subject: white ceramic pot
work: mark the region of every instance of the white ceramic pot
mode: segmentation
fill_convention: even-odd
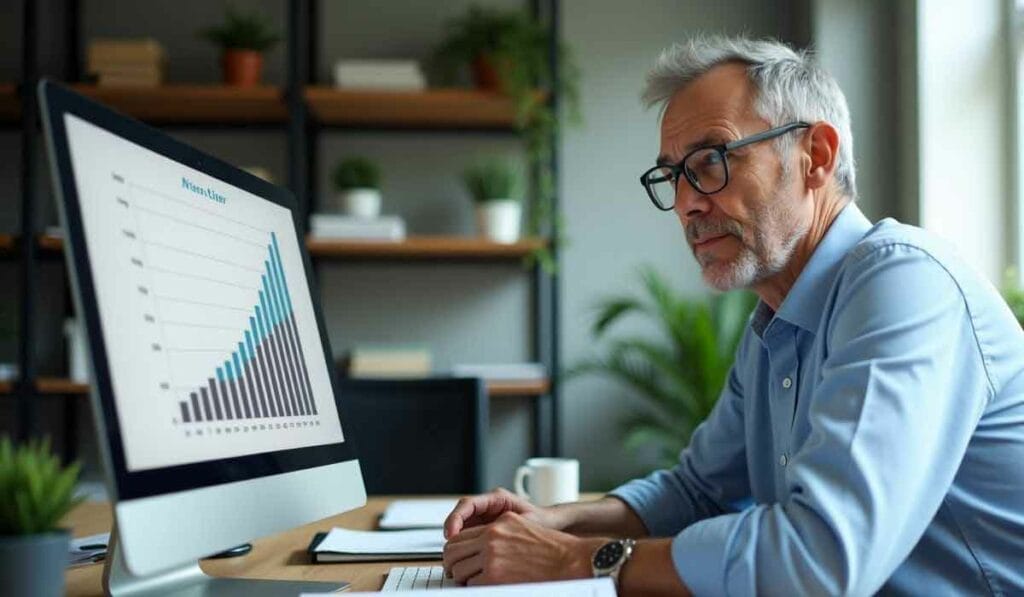
[[[337,198],[338,208],[347,215],[368,219],[376,218],[380,215],[382,202],[380,190],[372,188],[355,188],[338,192]]]
[[[477,216],[478,228],[481,235],[495,242],[508,244],[517,242],[519,238],[522,213],[522,207],[520,201],[512,199],[495,199],[482,202],[477,204]]]

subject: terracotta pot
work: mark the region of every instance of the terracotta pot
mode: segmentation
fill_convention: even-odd
[[[495,92],[503,92],[503,86],[498,69],[495,62],[491,56],[487,55],[479,55],[472,61],[471,68],[473,81],[476,88],[482,91]]]
[[[254,50],[225,49],[222,56],[222,64],[224,76],[224,81],[227,85],[245,87],[250,87],[259,85],[261,78],[263,59],[262,53]]]

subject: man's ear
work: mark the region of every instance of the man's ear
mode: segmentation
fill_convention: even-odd
[[[804,173],[806,186],[810,189],[816,189],[824,187],[832,177],[837,165],[839,146],[839,134],[836,128],[828,122],[820,121],[811,126],[806,132],[803,147],[805,154],[803,162],[805,166]]]

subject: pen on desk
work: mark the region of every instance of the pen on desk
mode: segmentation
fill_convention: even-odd
[[[89,544],[78,546],[76,550],[83,551],[101,549],[106,549],[108,545],[101,543],[95,544]]]

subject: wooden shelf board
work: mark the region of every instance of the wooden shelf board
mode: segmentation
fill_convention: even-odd
[[[489,395],[493,397],[498,396],[502,397],[519,396],[537,396],[547,394],[550,388],[550,381],[546,380],[514,381],[490,381],[486,382]]]
[[[90,390],[90,385],[73,382],[67,379],[47,377],[37,378],[36,387],[38,392],[42,394],[76,394],[87,395]],[[0,384],[0,394],[9,394],[13,392],[14,386],[13,382],[9,381],[2,381]]]
[[[136,118],[149,122],[169,124],[178,123],[279,123],[287,121],[287,111],[282,91],[279,87],[265,86],[246,88],[213,85],[174,84],[151,87],[102,87],[94,85],[79,84],[72,86],[74,90]]]
[[[489,396],[493,397],[534,396],[546,394],[549,390],[549,380],[532,381],[491,381],[486,383]],[[88,395],[91,387],[87,384],[83,384],[60,378],[40,377],[37,381],[37,391],[42,394],[67,394]],[[13,382],[3,380],[0,384],[0,394],[10,394],[13,390]]]
[[[411,236],[400,242],[383,242],[345,241],[308,238],[307,245],[312,256],[328,258],[375,259],[407,259],[411,260],[430,259],[512,259],[525,257],[531,252],[543,246],[544,242],[539,239],[524,239],[512,244],[502,244],[474,237],[452,236]]]
[[[48,235],[39,235],[37,248],[44,252],[58,252],[62,250],[63,246],[63,240],[59,237]],[[10,234],[0,234],[0,254],[9,254],[14,253],[20,249],[18,244],[19,236]]]
[[[20,102],[16,85],[11,83],[0,83],[0,122],[15,122],[19,120],[21,115]]]
[[[323,124],[359,127],[372,126],[423,128],[482,128],[512,130],[516,124],[513,102],[504,95],[467,89],[431,89],[420,92],[404,92],[345,90],[321,86],[306,88],[306,99],[313,117]]]

